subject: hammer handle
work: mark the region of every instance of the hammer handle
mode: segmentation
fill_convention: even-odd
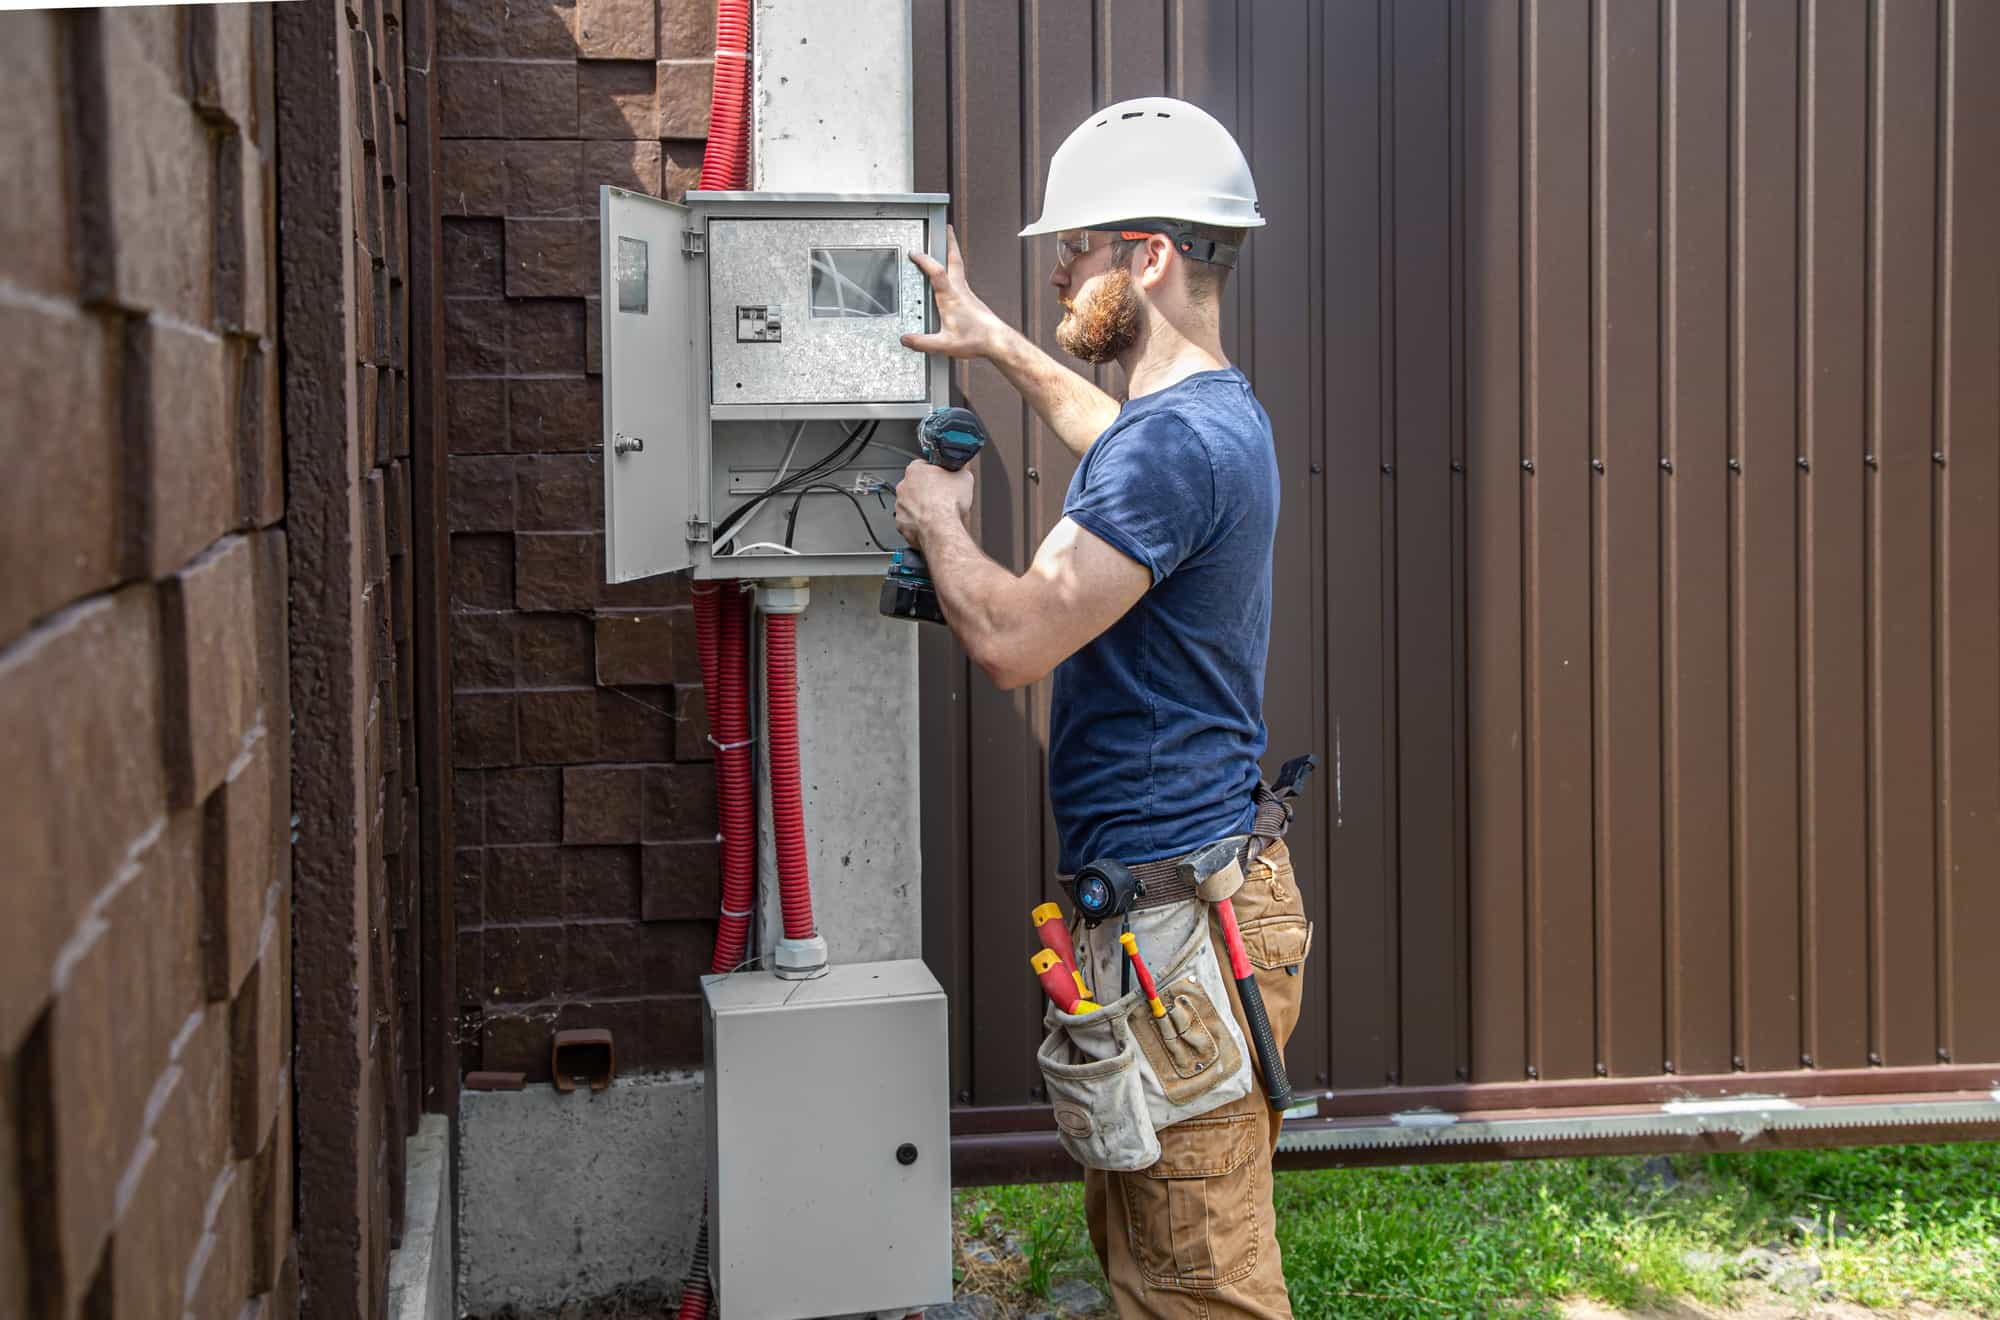
[[[1223,898],[1216,905],[1231,963],[1231,968],[1263,1076],[1268,1102],[1273,1109],[1281,1112],[1294,1104],[1293,1092],[1262,996],[1244,946],[1231,901]]]

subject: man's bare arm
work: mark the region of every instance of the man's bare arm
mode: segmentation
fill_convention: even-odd
[[[1090,381],[1068,369],[994,314],[970,288],[955,231],[948,231],[948,261],[942,265],[923,252],[911,252],[911,260],[929,277],[941,327],[937,333],[904,335],[901,341],[908,349],[965,359],[984,358],[993,363],[1065,445],[1079,457],[1117,416],[1120,405]]]
[[[1122,617],[1152,585],[1149,570],[1066,517],[1060,521],[1043,542],[1026,574],[1018,577],[985,555],[958,519],[939,518],[925,525],[922,545],[948,624],[971,658],[1002,691],[1019,688],[1039,679]]]

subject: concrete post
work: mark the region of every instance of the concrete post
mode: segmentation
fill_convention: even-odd
[[[816,916],[832,963],[921,957],[919,757],[917,730],[917,625],[878,614],[879,577],[817,579],[798,628],[800,758]],[[763,191],[908,192],[914,177],[910,0],[757,0],[753,7],[752,188]],[[782,930],[767,776],[759,769],[760,950],[768,960]]]

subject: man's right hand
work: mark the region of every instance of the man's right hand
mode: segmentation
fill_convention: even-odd
[[[936,333],[910,333],[900,337],[905,348],[957,358],[977,358],[990,356],[1007,327],[969,287],[963,259],[954,229],[948,226],[948,261],[943,265],[922,251],[912,251],[909,258],[929,278],[940,327]]]

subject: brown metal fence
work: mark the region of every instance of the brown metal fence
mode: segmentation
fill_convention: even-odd
[[[1233,127],[1251,155],[1266,213],[1225,305],[1226,336],[1275,422],[1285,489],[1267,706],[1272,762],[1311,748],[1325,760],[1290,839],[1317,928],[1305,1017],[1289,1051],[1293,1079],[1360,1113],[1472,1099],[1501,1108],[1547,1103],[1554,1079],[1613,1079],[1572,1104],[1660,1094],[1665,1073],[1785,1091],[1924,1091],[2000,1076],[2000,435],[2000,9],[1981,0],[1382,0],[1371,2],[917,0],[918,186],[949,190],[973,282],[998,311],[1052,345],[1047,247],[1017,240],[1053,149],[1092,106],[1162,91],[1196,100]],[[1043,798],[1047,689],[997,694],[935,636],[924,654],[926,946],[954,1001],[953,1086],[962,1106],[1033,1106],[1039,1027],[1027,909],[1053,890],[1054,833]],[[1019,568],[1058,516],[1073,462],[992,371],[975,366],[959,382],[999,441],[981,463],[980,530],[989,553]]]

